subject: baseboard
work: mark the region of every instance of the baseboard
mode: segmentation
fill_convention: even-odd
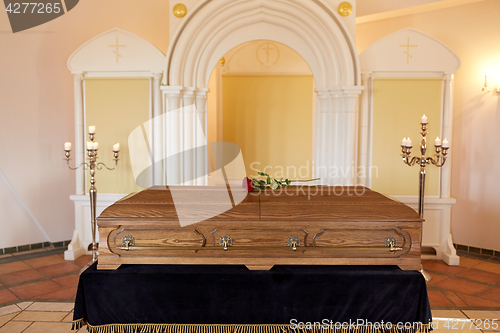
[[[455,244],[453,244],[456,250],[464,251],[472,253],[485,255],[489,256],[500,257],[500,251],[496,250],[486,249],[470,246],[466,245],[458,244],[453,243]]]
[[[49,242],[45,242],[30,244],[11,247],[3,248],[0,249],[0,255],[16,253],[28,251],[45,248],[61,248],[67,246],[70,242],[70,240],[66,240],[64,241],[55,242],[53,243]]]

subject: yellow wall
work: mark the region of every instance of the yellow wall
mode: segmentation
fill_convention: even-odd
[[[278,178],[311,178],[312,104],[312,95],[313,77],[309,75],[224,75],[223,79],[223,141],[237,143],[242,150],[248,177],[258,177],[256,169],[263,171],[266,166],[271,166],[264,171],[272,176]],[[261,164],[254,164],[252,169],[253,161]]]
[[[99,161],[104,162],[109,166],[113,165],[112,144],[120,142],[120,150],[119,163],[117,169],[112,171],[104,170],[96,170],[96,186],[99,193],[128,193],[143,190],[135,184],[130,162],[128,146],[128,137],[131,132],[149,119],[149,79],[85,79],[86,120],[87,128],[92,125],[96,125],[96,132],[95,141],[99,142]],[[90,185],[88,174],[87,176],[87,191]]]
[[[414,78],[409,79],[395,78],[380,78],[374,80],[373,123],[373,151],[372,164],[374,168],[372,172],[372,189],[386,194],[397,195],[418,195],[419,166],[410,167],[403,163],[401,156],[401,141],[403,137],[410,137],[412,141],[412,156],[420,155],[420,144],[421,132],[420,121],[423,114],[428,117],[427,142],[428,149],[427,156],[432,156],[434,152],[434,139],[440,135],[441,119],[441,93],[442,79],[427,79]],[[426,182],[425,195],[439,195],[439,173],[437,167],[431,165],[426,168]]]

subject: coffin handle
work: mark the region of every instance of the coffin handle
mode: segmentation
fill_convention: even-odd
[[[388,247],[390,252],[394,252],[401,251],[404,249],[401,247],[397,247],[397,239],[394,237],[388,237],[386,238],[384,243],[386,247]]]
[[[232,240],[230,237],[231,236],[224,236],[220,238],[219,243],[223,248],[225,252],[226,251],[227,251],[229,246],[231,246],[233,245]]]
[[[300,246],[300,238],[297,236],[290,236],[288,239],[288,246],[293,248],[291,249],[294,251],[296,251],[298,246]]]

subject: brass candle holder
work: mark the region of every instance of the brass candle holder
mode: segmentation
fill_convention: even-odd
[[[432,164],[438,167],[441,167],[445,164],[449,147],[446,138],[441,144],[441,140],[437,137],[435,144],[435,148],[436,158],[426,157],[427,145],[426,141],[427,129],[427,124],[425,114],[421,123],[421,133],[422,139],[420,145],[420,156],[411,157],[411,140],[403,139],[403,142],[401,146],[403,162],[409,166],[418,165],[420,166],[419,184],[419,209],[418,211],[421,218],[424,218],[424,197],[426,173],[425,168],[428,164]],[[428,281],[432,280],[431,275],[425,271],[422,266],[421,272],[425,279]],[[422,247],[423,229],[422,229],[420,244]]]
[[[71,143],[65,143],[65,156],[68,167],[72,170],[76,170],[81,167],[85,170],[90,169],[90,186],[89,193],[90,199],[91,219],[92,241],[92,263],[97,260],[96,225],[96,202],[97,190],[95,184],[95,171],[100,170],[104,167],[108,170],[112,170],[117,169],[119,153],[119,145],[118,143],[113,146],[114,163],[114,167],[109,167],[105,164],[101,162],[97,163],[98,147],[98,143],[94,141],[95,133],[95,127],[91,126],[89,130],[89,140],[87,143],[87,156],[88,162],[81,163],[79,166],[71,167],[69,163],[70,159]],[[93,129],[92,133],[90,129]]]

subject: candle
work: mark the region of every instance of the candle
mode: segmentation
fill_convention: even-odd
[[[93,142],[89,141],[87,143],[87,150],[92,150],[93,148]]]
[[[438,136],[435,140],[435,146],[441,146],[441,140]]]
[[[406,138],[403,138],[402,141],[402,145],[401,143],[402,146],[406,146]]]
[[[411,147],[412,146],[412,142],[410,138],[408,136],[408,139],[406,141],[406,145],[407,147]]]
[[[68,151],[71,150],[71,142],[65,142],[64,146],[64,150]]]
[[[120,149],[120,145],[121,144],[117,143],[113,145],[113,150],[114,152],[118,152]]]
[[[449,148],[449,143],[447,139],[444,139],[442,143],[443,148]]]
[[[427,118],[425,114],[421,117],[421,122],[422,124],[427,123]]]
[[[94,142],[93,145],[93,150],[97,150],[98,148],[98,142]]]
[[[95,126],[89,126],[89,134],[95,134]]]

